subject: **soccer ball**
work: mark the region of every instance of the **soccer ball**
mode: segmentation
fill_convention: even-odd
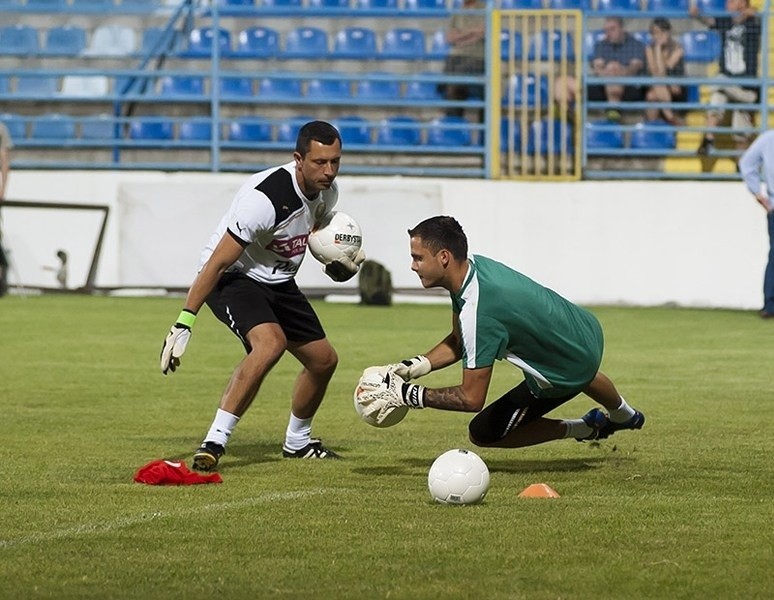
[[[348,214],[339,211],[333,213],[329,221],[309,234],[307,243],[310,251],[316,260],[325,265],[337,260],[345,256],[351,259],[355,258],[362,246],[362,234],[361,229],[357,222]]]
[[[428,485],[431,496],[437,502],[447,504],[474,504],[482,502],[488,490],[490,478],[488,468],[484,462],[478,455],[471,451],[463,449],[452,449],[440,455],[431,466],[428,476]]]
[[[363,413],[363,408],[358,402],[358,396],[361,392],[376,389],[382,382],[387,370],[387,366],[378,366],[365,369],[355,389],[353,397],[355,410],[362,420],[372,426],[380,428],[392,427],[402,421],[408,412],[409,406],[402,406],[394,408],[381,423],[377,423],[375,414],[367,417]]]

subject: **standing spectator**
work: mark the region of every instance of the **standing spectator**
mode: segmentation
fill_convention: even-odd
[[[670,21],[664,18],[657,18],[652,21],[650,28],[652,43],[646,47],[646,57],[648,73],[654,77],[680,77],[685,76],[684,50],[681,44],[672,37],[672,27]],[[649,87],[645,97],[648,102],[686,102],[686,91],[683,86],[672,84],[660,84]],[[646,109],[646,118],[651,121],[656,120],[660,115],[669,123],[674,125],[683,124],[683,119],[676,114],[673,108]]]
[[[755,9],[749,6],[749,0],[726,0],[726,9],[732,16],[710,17],[701,15],[697,6],[693,4],[690,10],[692,16],[710,28],[719,32],[722,40],[719,62],[720,78],[756,78],[758,69],[758,55],[760,46],[761,30],[760,20]],[[760,90],[756,87],[742,87],[729,82],[713,88],[710,102],[714,107],[707,112],[706,122],[707,128],[716,128],[722,123],[725,112],[722,106],[729,103],[753,103],[758,101]],[[752,114],[746,110],[733,110],[731,125],[734,130],[752,129],[753,124]],[[714,151],[715,136],[713,131],[708,131],[703,138],[697,154],[706,156]],[[748,146],[753,134],[744,130],[733,135],[738,149],[743,149]]]
[[[0,209],[7,192],[10,168],[10,150],[13,146],[12,139],[8,130],[4,123],[0,122]],[[7,293],[8,285],[7,275],[9,264],[2,245],[2,216],[0,213],[0,298]]]
[[[448,75],[461,76],[482,75],[485,70],[485,34],[486,26],[484,14],[472,14],[457,13],[452,16],[449,27],[446,33],[446,39],[451,48],[444,67],[444,73]],[[463,101],[473,97],[482,96],[482,86],[456,83],[448,83],[443,85],[443,92],[446,100]],[[462,8],[466,10],[473,10],[482,11],[486,9],[486,3],[482,0],[464,0]],[[464,116],[464,109],[460,107],[452,107],[445,110],[446,116]]]
[[[765,270],[763,289],[764,297],[764,304],[759,316],[763,318],[774,318],[774,204],[771,199],[774,192],[774,130],[769,130],[758,137],[743,154],[739,162],[739,170],[748,189],[767,212],[768,230],[770,241],[770,246],[767,266]],[[764,190],[761,184],[762,177],[766,185]]]

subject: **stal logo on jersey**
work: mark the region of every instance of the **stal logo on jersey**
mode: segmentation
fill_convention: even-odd
[[[274,239],[266,248],[266,249],[286,258],[290,258],[302,254],[306,251],[307,241],[307,236],[303,235],[285,240]]]

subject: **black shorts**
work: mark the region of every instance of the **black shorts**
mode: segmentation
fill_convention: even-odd
[[[307,299],[293,280],[276,284],[264,284],[239,273],[227,273],[222,276],[215,289],[206,299],[207,304],[217,318],[229,327],[242,342],[249,353],[250,349],[246,336],[253,327],[265,323],[278,323],[289,342],[308,342],[326,338],[325,333],[319,319]]]
[[[638,86],[624,86],[622,101],[627,102],[639,102],[644,100],[644,91],[642,87]],[[590,101],[599,102],[603,102],[607,101],[607,95],[604,85],[589,85],[587,88],[587,99]]]
[[[479,443],[490,444],[504,438],[513,430],[536,420],[575,397],[579,392],[555,398],[536,398],[530,390],[525,380],[480,412],[469,424],[469,432],[472,439]]]

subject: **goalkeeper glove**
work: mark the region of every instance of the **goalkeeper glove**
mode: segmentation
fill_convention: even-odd
[[[403,406],[416,409],[424,408],[424,399],[425,387],[405,382],[401,377],[393,372],[388,371],[379,385],[375,387],[368,386],[357,395],[357,402],[362,408],[363,416],[367,418],[376,414],[376,421],[381,424],[388,415],[396,408]]]
[[[344,256],[327,264],[323,267],[323,271],[334,281],[339,282],[349,281],[359,270],[360,266],[366,259],[365,254],[361,248],[353,259]]]
[[[389,366],[390,370],[406,380],[415,379],[419,378],[431,372],[432,368],[430,361],[424,355],[419,355],[414,357]]]
[[[166,375],[168,371],[174,372],[180,364],[180,357],[184,354],[186,347],[191,335],[191,329],[196,319],[196,314],[189,310],[185,309],[180,313],[176,323],[172,327],[166,337],[163,344],[160,357],[160,365],[162,373]]]

